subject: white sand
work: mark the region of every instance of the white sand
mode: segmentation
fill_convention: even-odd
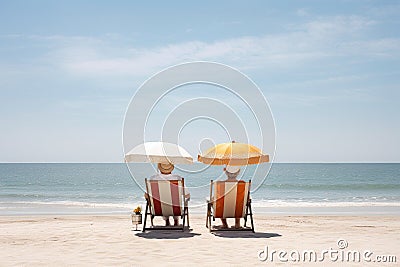
[[[338,249],[337,240],[344,239],[349,243],[345,250],[373,251],[372,260],[377,255],[397,255],[397,263],[388,263],[384,266],[400,266],[400,217],[392,216],[281,216],[255,215],[256,234],[227,232],[216,235],[210,234],[205,226],[205,216],[191,215],[191,232],[155,232],[143,233],[133,231],[129,215],[91,216],[87,215],[77,216],[30,216],[0,217],[0,266],[27,265],[31,266],[46,265],[56,266],[63,265],[88,265],[149,266],[203,265],[210,266],[215,264],[224,265],[242,265],[246,266],[257,265],[263,266],[272,265],[269,258],[266,263],[259,260],[257,254],[266,246],[271,250],[284,250],[288,253],[295,249],[301,253],[305,250],[314,250],[319,253],[323,250]],[[381,264],[361,262],[349,264],[356,266],[381,266]],[[342,265],[342,263],[332,263],[327,256],[323,264]],[[275,256],[274,263],[283,265]],[[293,262],[289,261],[286,266],[293,266]],[[321,263],[314,263],[313,266],[321,266]],[[302,262],[298,266],[308,265]]]

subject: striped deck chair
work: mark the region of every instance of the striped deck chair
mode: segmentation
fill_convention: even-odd
[[[185,223],[185,219],[187,219],[187,227],[189,227],[188,200],[184,199],[185,194],[184,179],[180,180],[149,180],[145,179],[147,194],[145,195],[147,204],[146,205],[144,222],[143,227],[143,233],[147,230],[180,230],[184,231]],[[153,218],[156,216],[180,216],[183,220],[182,228],[174,226],[175,227],[155,227],[153,223]],[[149,215],[151,219],[151,227],[146,228],[146,222]]]
[[[251,205],[250,193],[251,179],[247,182],[241,180],[239,181],[218,181],[214,182],[211,179],[210,194],[210,200],[207,201],[207,211],[206,226],[210,232],[214,230],[211,224],[212,218],[214,222],[216,218],[244,218],[244,228],[235,229],[236,230],[244,231],[243,230],[254,232],[254,226]],[[250,216],[251,224],[251,228],[246,226],[248,216]],[[234,230],[230,228],[228,229],[220,229],[223,230]]]

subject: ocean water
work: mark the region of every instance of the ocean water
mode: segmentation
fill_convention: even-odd
[[[135,177],[133,179],[126,165],[114,163],[106,164],[76,163],[29,163],[2,163],[0,167],[0,215],[49,214],[104,213],[127,213],[138,205],[144,206],[143,192],[144,178],[154,174],[153,166],[140,164],[130,165]],[[255,166],[249,166],[247,170],[242,170],[242,179],[255,181],[252,192],[253,206],[257,212],[276,213],[343,213],[400,214],[400,164],[308,164],[274,163],[267,177],[252,177]],[[199,172],[189,172],[178,168],[174,171],[184,177],[191,194],[190,209],[194,212],[204,212],[206,199],[209,195],[209,179],[222,179],[221,166],[214,166]],[[195,164],[193,170],[200,166]]]

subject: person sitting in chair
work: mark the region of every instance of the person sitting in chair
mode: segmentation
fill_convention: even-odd
[[[227,179],[224,181],[238,181],[237,178],[240,172],[240,168],[241,167],[237,166],[226,165],[226,166],[224,169],[225,175],[226,173]],[[221,218],[222,226],[224,228],[228,228],[228,226],[226,218]],[[240,228],[240,218],[235,218],[235,228]]]
[[[178,175],[174,174],[171,173],[174,169],[174,165],[170,163],[158,163],[158,167],[159,173],[156,174],[150,177],[149,180],[182,180],[182,177]],[[170,226],[169,216],[163,216],[164,221],[165,219],[165,224],[166,226]],[[173,216],[174,218],[174,226],[178,226],[179,224],[179,216]],[[185,197],[185,201],[191,200],[190,199],[190,194],[186,188]]]

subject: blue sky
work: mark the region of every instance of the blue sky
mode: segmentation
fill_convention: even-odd
[[[276,160],[283,162],[400,162],[399,122],[400,73],[400,2],[393,1],[228,1],[189,3],[165,1],[144,3],[131,1],[0,1],[0,162],[122,162],[122,124],[126,107],[137,88],[151,75],[169,66],[191,60],[206,60],[224,63],[241,70],[256,82],[268,100],[275,118],[277,143]]]

